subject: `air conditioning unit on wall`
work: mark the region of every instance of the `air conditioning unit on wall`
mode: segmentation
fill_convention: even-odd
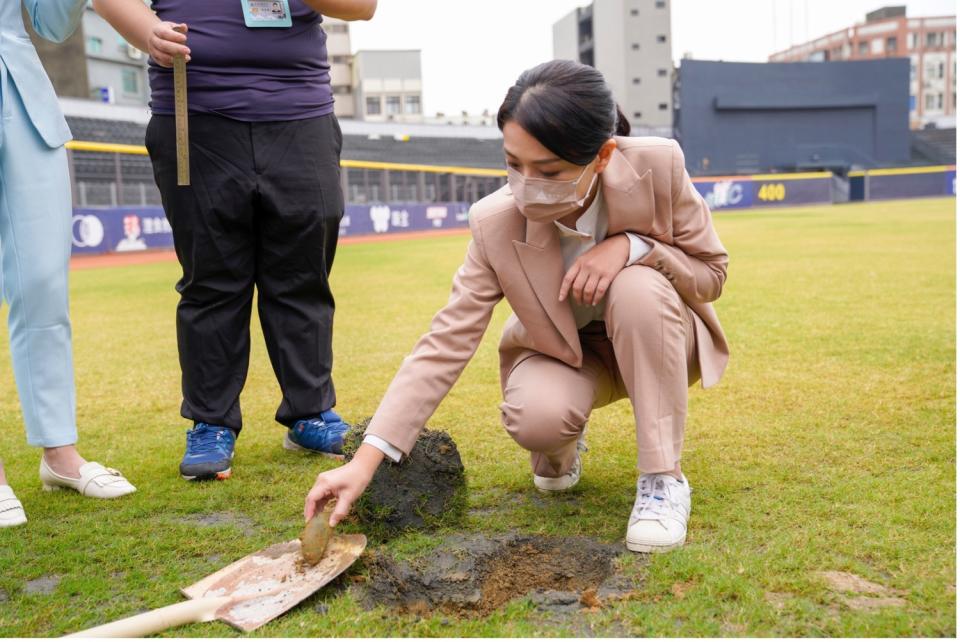
[[[127,56],[131,59],[136,60],[141,60],[143,57],[143,52],[137,48],[132,45],[128,44],[126,45]]]

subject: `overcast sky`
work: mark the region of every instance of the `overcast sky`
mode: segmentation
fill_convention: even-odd
[[[422,49],[424,110],[426,114],[470,112],[495,111],[509,86],[523,70],[552,58],[552,24],[577,6],[587,6],[588,0],[380,0],[377,15],[372,21],[351,23],[352,49]],[[686,51],[699,59],[764,62],[772,53],[864,20],[865,13],[887,4],[906,4],[908,16],[955,15],[955,0],[909,0],[901,3],[873,0],[672,0],[672,55],[677,62]]]

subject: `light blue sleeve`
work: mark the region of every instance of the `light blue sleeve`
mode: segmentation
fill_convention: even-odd
[[[31,20],[32,28],[43,38],[60,44],[72,35],[79,25],[86,5],[86,0],[23,0]]]

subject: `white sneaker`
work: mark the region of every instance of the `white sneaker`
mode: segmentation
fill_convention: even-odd
[[[680,482],[670,474],[645,474],[638,479],[636,500],[629,520],[626,538],[626,545],[629,550],[637,552],[664,552],[678,548],[684,544],[691,507],[691,489],[685,476]]]
[[[126,480],[120,472],[111,468],[107,468],[96,462],[88,462],[79,468],[80,478],[72,478],[59,475],[50,468],[41,456],[39,475],[45,491],[53,491],[67,488],[75,490],[84,496],[105,499],[110,499],[126,495],[135,492],[136,488]]]
[[[582,473],[582,467],[580,453],[589,451],[588,450],[585,440],[586,427],[585,426],[577,441],[577,450],[574,462],[570,470],[560,477],[545,477],[534,474],[534,484],[537,489],[543,492],[558,492],[567,490],[574,487],[579,481]]]
[[[17,526],[27,522],[27,518],[21,502],[17,498],[9,485],[0,485],[0,528]]]

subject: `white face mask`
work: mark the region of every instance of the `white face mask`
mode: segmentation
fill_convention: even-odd
[[[512,167],[508,167],[508,182],[520,212],[529,220],[537,222],[549,222],[556,221],[575,212],[583,207],[593,189],[598,174],[594,173],[589,187],[582,198],[577,198],[578,188],[589,166],[587,165],[576,180],[561,180],[526,177]]]

